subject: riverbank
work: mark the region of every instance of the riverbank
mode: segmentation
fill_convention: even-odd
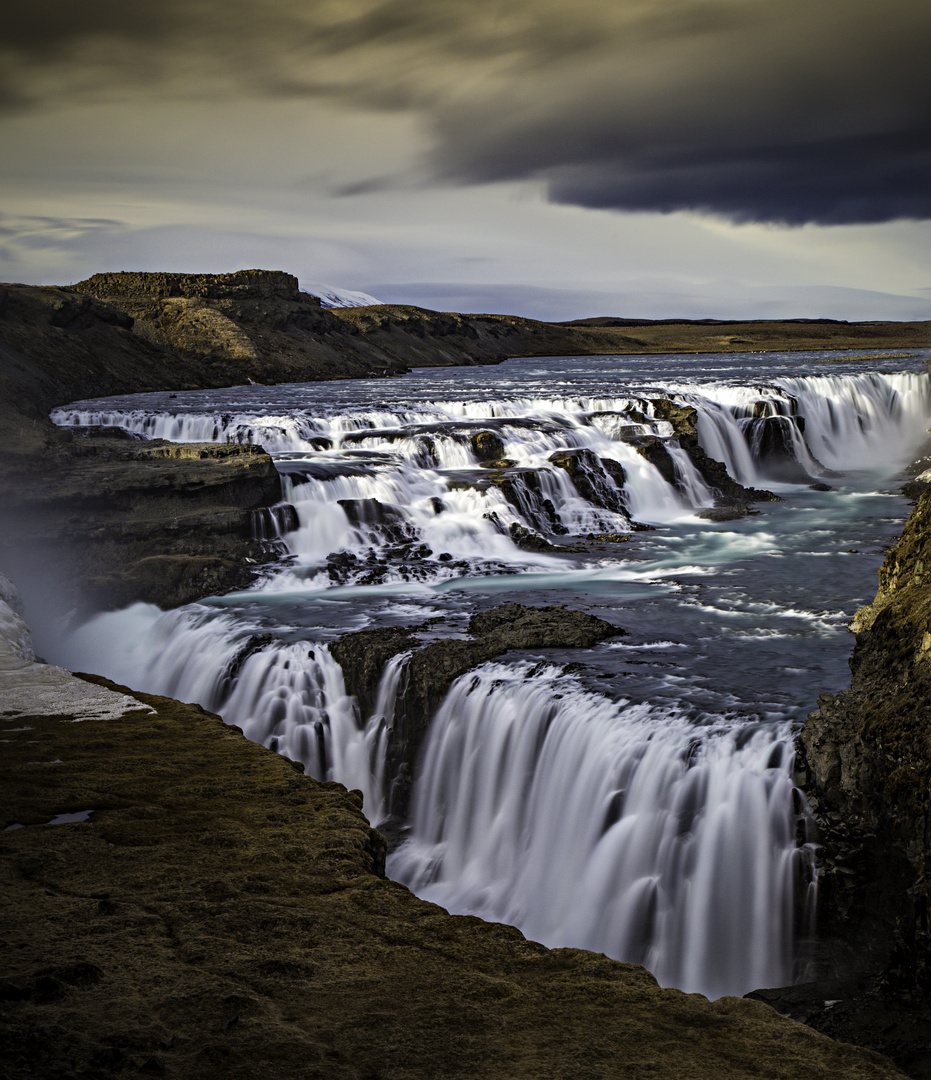
[[[4,716],[2,874],[4,911],[3,1066],[10,1080],[156,1075],[196,1080],[280,1077],[447,1078],[642,1075],[672,1078],[821,1077],[825,1080],[891,1080],[902,1075],[890,1062],[871,1052],[834,1042],[758,1003],[736,998],[708,999],[659,988],[646,970],[577,949],[546,950],[508,927],[450,915],[383,877],[384,842],[363,817],[359,794],[305,777],[294,763],[255,744],[199,707],[134,692],[89,676],[91,686],[124,695],[115,715],[91,715],[73,700]],[[23,656],[24,630],[18,623],[3,639],[5,669],[26,667],[40,684],[43,670]]]

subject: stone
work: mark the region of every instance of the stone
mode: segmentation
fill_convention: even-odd
[[[480,462],[485,463],[493,462],[504,458],[504,443],[496,433],[489,431],[483,431],[473,434],[470,440],[473,451]]]
[[[931,1028],[931,941],[927,914],[931,906],[931,605],[925,568],[931,565],[931,493],[921,494],[900,538],[879,570],[879,588],[874,602],[857,612],[851,625],[856,635],[850,688],[834,695],[822,695],[798,739],[801,777],[817,822],[823,858],[819,898],[820,949],[815,966],[823,986],[822,997],[842,999],[843,1007],[819,1015],[809,1022],[838,1037],[860,1040],[859,1032],[869,1032],[869,1044],[895,1057],[914,1076],[931,1076],[926,1037]],[[890,1010],[900,1018],[879,1024],[874,1017]]]

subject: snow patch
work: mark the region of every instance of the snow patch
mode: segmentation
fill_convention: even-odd
[[[323,307],[331,308],[338,307],[357,307],[383,304],[383,302],[366,293],[328,286],[318,282],[302,282],[298,283],[301,291],[318,297]]]

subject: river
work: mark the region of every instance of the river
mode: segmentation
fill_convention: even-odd
[[[110,398],[56,409],[57,424],[113,424],[153,438],[258,442],[273,454],[293,510],[256,522],[265,535],[277,533],[288,555],[256,588],[165,612],[145,604],[98,616],[39,645],[46,656],[74,670],[95,670],[139,689],[200,702],[266,745],[304,762],[309,773],[363,790],[366,813],[375,825],[388,815],[392,777],[385,771],[384,744],[404,687],[404,655],[387,664],[373,713],[362,717],[327,644],[348,631],[378,626],[420,627],[422,641],[462,637],[470,614],[508,601],[586,609],[628,632],[592,649],[510,654],[456,680],[432,722],[418,765],[404,841],[389,858],[389,874],[450,910],[510,922],[544,944],[586,947],[647,965],[662,983],[717,996],[801,979],[816,890],[813,847],[793,775],[793,736],[820,695],[846,686],[850,616],[875,593],[875,571],[908,511],[896,480],[925,438],[931,412],[926,352],[857,359],[855,354],[813,353],[518,359],[493,367],[418,370],[404,377]],[[669,405],[694,408],[699,445],[739,483],[776,494],[744,513],[732,494],[720,499]]]

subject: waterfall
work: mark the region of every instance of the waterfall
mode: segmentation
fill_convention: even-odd
[[[762,486],[785,478],[779,464],[760,454],[761,425],[769,425],[784,445],[784,456],[796,461],[798,472],[789,478],[802,483],[808,477],[817,478],[825,470],[898,470],[908,463],[911,451],[923,441],[931,408],[931,383],[924,373],[865,374],[856,376],[779,377],[770,387],[722,386],[701,387],[701,396],[690,391],[681,396],[698,409],[698,429],[701,443],[710,456],[724,463],[732,476],[748,486]]]
[[[705,668],[636,658],[606,669],[630,700],[598,695],[555,664],[492,663],[456,680],[430,724],[414,780],[409,838],[388,861],[391,874],[447,908],[511,922],[545,944],[586,947],[647,965],[663,983],[715,996],[788,983],[800,974],[792,943],[806,927],[814,888],[810,848],[797,837],[799,803],[792,785],[792,729],[810,689],[794,690],[808,662],[812,613],[794,591],[795,551],[787,535],[790,502],[723,526],[693,516],[719,499],[691,435],[662,416],[685,415],[668,404],[695,408],[699,445],[739,482],[792,496],[805,515],[790,518],[806,559],[860,546],[832,516],[845,496],[806,489],[841,472],[892,473],[924,439],[931,407],[928,377],[914,373],[778,376],[756,386],[757,362],[730,381],[692,378],[657,389],[633,368],[583,393],[552,373],[524,392],[519,379],[495,395],[467,384],[459,401],[438,378],[408,402],[403,384],[342,391],[328,386],[235,388],[218,409],[207,399],[78,403],[54,411],[63,426],[119,426],[150,439],[260,443],[274,456],[287,504],[256,515],[255,535],[287,546],[288,564],[250,592],[165,613],[145,604],[95,617],[63,641],[54,659],[76,670],[96,670],[143,690],[199,702],[268,747],[301,761],[312,775],[363,790],[366,813],[375,824],[386,814],[386,756],[407,657],[395,656],[385,667],[371,714],[363,716],[326,644],[337,633],[370,626],[408,626],[447,615],[446,633],[457,634],[477,595],[552,604],[556,588],[587,589],[585,606],[629,606],[628,630],[664,638]],[[798,699],[763,707],[742,651],[774,637],[787,643],[770,682],[784,677]],[[714,680],[736,669],[749,686],[714,698]],[[853,584],[819,625],[823,640],[840,624]],[[784,616],[799,616],[807,628],[792,645]],[[640,522],[661,527],[621,544]],[[834,549],[814,538],[836,526]],[[689,699],[709,711],[687,713]]]
[[[454,911],[517,924],[528,936],[546,944],[582,947],[648,966],[661,982],[714,997],[792,981],[793,909],[812,875],[810,850],[797,847],[793,826],[792,735],[787,725],[695,725],[678,713],[606,699],[585,691],[557,668],[491,664],[456,681],[431,725],[414,791],[411,838],[390,859],[389,872],[422,896]]]
[[[405,656],[393,657],[384,670],[371,716],[362,719],[355,699],[347,694],[343,673],[325,645],[317,641],[274,642],[269,634],[249,633],[232,618],[204,605],[192,605],[163,613],[154,605],[136,604],[123,611],[96,615],[71,633],[59,646],[59,657],[73,670],[99,670],[142,691],[172,696],[220,713],[226,722],[240,727],[248,738],[303,764],[309,774],[319,779],[336,779],[363,792],[365,812],[376,825],[385,815],[385,745]]]

